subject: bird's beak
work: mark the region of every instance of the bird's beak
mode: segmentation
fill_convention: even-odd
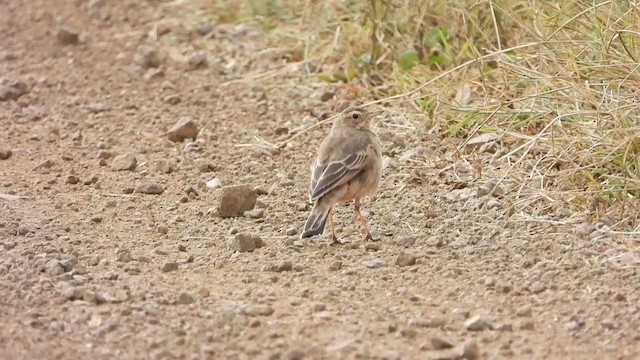
[[[374,118],[382,114],[383,112],[384,114],[384,110],[377,110],[379,111],[374,111],[369,113],[371,118]]]

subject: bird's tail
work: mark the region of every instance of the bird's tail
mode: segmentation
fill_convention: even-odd
[[[316,235],[322,235],[324,231],[328,217],[331,208],[326,209],[322,206],[316,202],[310,213],[304,226],[304,229],[301,234],[301,238],[305,238],[310,237]]]

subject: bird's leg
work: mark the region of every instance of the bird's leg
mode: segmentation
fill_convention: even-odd
[[[332,245],[342,245],[343,243],[338,240],[336,234],[335,235],[335,230],[332,213],[332,210],[329,210],[328,219],[328,225],[332,235]]]
[[[360,199],[356,197],[354,205],[356,216],[364,228],[366,236],[365,235],[365,240],[375,241],[371,234],[369,230],[369,227],[367,223],[365,218],[363,216],[360,211]]]

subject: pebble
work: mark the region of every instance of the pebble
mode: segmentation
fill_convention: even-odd
[[[481,315],[476,315],[466,321],[464,325],[467,330],[472,331],[480,331],[493,328],[493,327],[490,320],[486,317]]]
[[[233,239],[230,246],[232,250],[239,252],[251,252],[258,248],[264,246],[264,242],[259,235],[248,233],[237,233]]]
[[[496,283],[496,279],[493,277],[489,276],[484,279],[484,286],[489,289],[494,288]]]
[[[208,181],[207,180],[206,187],[207,187],[211,189],[216,189],[221,187],[221,183],[219,179],[215,178]]]
[[[217,198],[214,206],[216,209],[217,215],[223,218],[232,217],[237,217],[242,216],[244,212],[254,208],[257,200],[257,195],[254,189],[246,185],[237,185],[233,186],[227,186],[217,189],[216,192]]]
[[[83,300],[86,302],[97,305],[102,304],[106,302],[105,298],[101,295],[96,293],[93,291],[88,290],[84,292],[83,296]]]
[[[83,291],[79,288],[75,287],[70,284],[66,282],[59,282],[56,286],[57,291],[64,297],[68,300],[72,301],[80,299],[83,297]]]
[[[95,114],[107,111],[109,108],[106,104],[102,103],[93,103],[86,106],[86,110],[91,113]]]
[[[176,171],[177,169],[177,165],[172,161],[164,159],[160,159],[155,162],[155,167],[156,171],[164,173],[172,173]]]
[[[11,149],[4,149],[0,150],[0,160],[5,160],[9,159],[12,155],[13,154]]]
[[[242,313],[249,316],[267,316],[271,315],[275,312],[273,308],[267,305],[259,304],[251,304],[253,305],[249,305],[242,309]]]
[[[21,81],[17,81],[6,85],[0,85],[0,101],[16,100],[28,92],[29,88],[27,84]]]
[[[196,30],[196,31],[199,35],[204,36],[208,34],[213,30],[211,25],[207,23],[201,23],[197,25]]]
[[[128,153],[126,154],[119,155],[114,158],[112,162],[111,167],[113,171],[134,171],[137,165],[137,161],[136,156],[132,153]]]
[[[521,322],[519,328],[522,330],[532,330],[535,328],[535,324],[533,320],[529,319],[528,319]]]
[[[584,222],[578,225],[577,225],[575,229],[575,233],[580,236],[587,236],[589,235],[596,230],[596,227],[592,224],[588,222]]]
[[[49,275],[53,276],[57,276],[63,274],[65,271],[64,266],[57,260],[51,260],[47,263],[46,268],[46,273]]]
[[[62,26],[58,28],[56,36],[58,42],[64,45],[71,45],[79,43],[79,33],[75,30],[66,26]]]
[[[333,261],[329,266],[329,271],[338,271],[342,269],[342,262],[340,261]]]
[[[179,294],[177,300],[177,304],[186,305],[192,304],[195,303],[195,300],[193,296],[185,292],[183,292]]]
[[[414,245],[417,239],[417,236],[413,235],[405,235],[397,238],[395,242],[398,246],[402,246],[406,248],[408,248]]]
[[[136,188],[135,192],[146,194],[157,195],[164,193],[164,189],[161,185],[153,183],[151,184],[147,184],[141,185]]]
[[[417,256],[407,253],[403,251],[404,252],[400,252],[396,259],[395,264],[400,267],[402,267],[411,266],[416,264]]]
[[[291,261],[283,261],[276,264],[272,265],[269,267],[269,271],[274,272],[279,272],[292,271],[293,269],[293,265]]]
[[[172,105],[176,105],[182,102],[182,100],[180,96],[176,94],[172,94],[167,96],[163,99],[165,103]]]
[[[446,337],[443,335],[438,334],[430,337],[430,342],[434,349],[437,350],[452,349],[455,345],[455,344],[450,338]]]
[[[168,272],[172,272],[177,270],[179,266],[176,262],[167,262],[161,267],[161,271],[166,273]]]
[[[74,175],[70,175],[66,178],[65,182],[68,184],[70,184],[74,185],[79,183],[80,181],[78,177]]]
[[[425,318],[414,318],[409,320],[409,325],[414,326],[428,328],[440,328],[446,324],[446,319],[441,316],[433,316]]]
[[[181,117],[177,122],[167,133],[167,137],[170,141],[175,142],[182,142],[186,139],[191,139],[194,141],[196,140],[198,133],[198,127],[192,119],[188,117]]]
[[[530,284],[527,288],[529,291],[535,294],[541,293],[541,292],[545,291],[547,287],[546,286],[542,281],[534,281],[534,282]]]
[[[363,247],[368,251],[379,251],[381,247],[379,243],[368,243]]]
[[[206,68],[208,67],[208,61],[206,55],[203,53],[197,53],[190,56],[187,63],[190,70],[194,70]]]
[[[368,268],[375,269],[373,268],[378,268],[387,267],[388,265],[386,261],[382,259],[375,259],[371,260],[363,261],[362,264],[363,265]]]
[[[156,48],[146,45],[147,46],[142,46],[137,57],[137,60],[139,64],[143,69],[156,68],[160,66],[162,62],[161,56],[160,55]]]
[[[249,218],[253,218],[255,219],[264,217],[264,209],[262,208],[257,208],[247,211],[244,212],[244,216]]]
[[[288,236],[293,236],[297,235],[298,231],[299,230],[295,227],[291,227],[287,229],[285,233]]]

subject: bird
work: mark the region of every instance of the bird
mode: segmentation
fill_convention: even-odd
[[[311,177],[309,193],[310,201],[313,205],[300,236],[301,239],[323,234],[327,223],[330,229],[332,237],[332,244],[343,244],[336,236],[332,213],[333,207],[341,203],[354,201],[355,216],[364,228],[365,241],[374,240],[371,234],[366,220],[361,213],[361,201],[363,197],[374,194],[378,189],[382,176],[382,154],[380,141],[375,133],[371,129],[372,120],[384,112],[380,110],[371,112],[362,107],[354,106],[345,109],[333,123],[330,133],[321,143],[315,162],[311,168]]]

